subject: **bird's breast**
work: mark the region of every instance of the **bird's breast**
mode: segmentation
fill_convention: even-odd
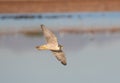
[[[48,45],[47,47],[51,50],[60,50],[60,47],[55,45]]]

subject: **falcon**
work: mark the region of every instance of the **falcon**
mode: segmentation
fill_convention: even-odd
[[[39,50],[50,50],[57,59],[58,60],[64,65],[67,65],[66,59],[65,55],[63,51],[63,46],[59,44],[57,38],[54,34],[53,32],[52,32],[48,29],[42,24],[41,27],[43,34],[46,39],[47,43],[43,45],[39,46],[37,46],[35,47]]]

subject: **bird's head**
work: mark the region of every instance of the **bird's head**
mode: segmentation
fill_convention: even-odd
[[[42,45],[41,46],[37,46],[35,47],[39,50],[48,50],[48,49],[47,45]]]
[[[58,45],[58,46],[60,49],[61,51],[63,48],[63,46],[62,45]]]

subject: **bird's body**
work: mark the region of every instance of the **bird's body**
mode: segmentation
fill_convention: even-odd
[[[35,47],[39,50],[48,50],[52,51],[52,52],[59,61],[62,61],[60,62],[64,65],[68,64],[66,62],[66,60],[63,50],[62,52],[62,48],[63,46],[58,44],[57,38],[56,37],[51,31],[44,27],[46,26],[42,25],[41,24],[41,28],[44,35],[47,41],[47,44],[46,44],[39,46]]]

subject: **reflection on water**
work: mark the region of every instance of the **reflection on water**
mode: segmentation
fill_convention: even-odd
[[[77,49],[80,50],[88,45],[88,44],[93,43],[97,45],[101,45],[99,46],[106,44],[116,41],[118,41],[120,38],[120,34],[118,33],[114,34],[116,33],[112,34],[107,33],[105,34],[64,34],[60,35],[62,34],[57,34],[59,42],[63,44],[66,48],[64,49],[69,50],[73,50]],[[43,35],[33,36],[27,35],[29,36],[25,35],[11,35],[9,36],[0,36],[0,47],[3,48],[1,47],[5,48],[9,48],[11,50],[17,50],[21,51],[22,49],[22,51],[31,50],[37,45],[40,45],[45,43],[45,41],[46,43],[45,38],[43,38]]]
[[[26,36],[22,35],[8,36],[0,36],[0,82],[5,83],[22,83],[45,82],[51,82],[55,83],[56,82],[61,83],[62,81],[72,83],[76,81],[77,82],[88,83],[89,80],[89,83],[107,83],[120,82],[120,78],[119,80],[120,74],[120,65],[119,67],[120,59],[119,61],[120,55],[120,50],[119,52],[120,46],[120,34],[97,34],[93,35],[93,34],[89,35],[85,34],[81,35],[82,34],[64,34],[64,36],[62,36],[58,34],[56,34],[58,37],[60,43],[64,45],[64,50],[66,54],[68,63],[69,64],[65,67],[62,65],[53,57],[51,52],[47,51],[38,51],[35,47],[36,45],[40,45],[44,43],[45,41],[43,37],[41,36]]]

